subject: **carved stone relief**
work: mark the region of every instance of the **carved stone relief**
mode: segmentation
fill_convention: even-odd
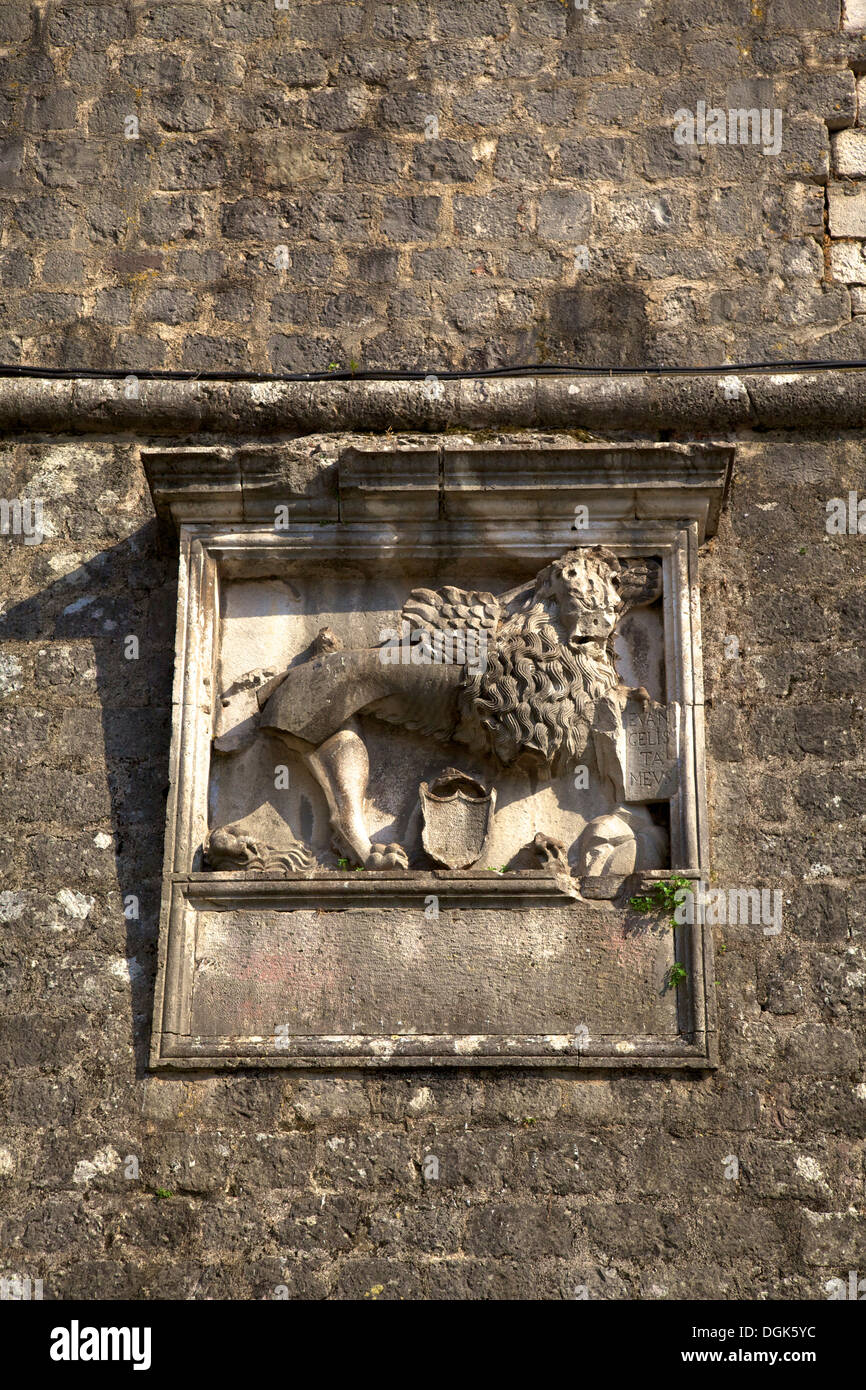
[[[698,546],[717,517],[730,469],[730,451],[677,446],[558,447],[522,440],[523,473],[515,473],[513,450],[443,447],[434,472],[417,441],[343,447],[330,498],[319,473],[299,488],[293,460],[292,523],[283,531],[272,520],[288,492],[277,446],[237,460],[238,490],[222,452],[219,487],[201,486],[200,451],[156,450],[145,457],[158,510],[181,528],[181,564],[173,794],[169,812],[155,1062],[290,1065],[445,1063],[711,1065],[714,1054],[705,943],[700,928],[681,941],[636,925],[627,898],[654,878],[700,878],[706,866],[696,561]],[[666,986],[672,964],[688,955],[693,976],[682,994]],[[415,484],[398,504],[390,483],[402,467]],[[570,520],[589,495],[591,524],[582,535]]]
[[[661,565],[655,560],[620,561],[614,554],[599,547],[570,550],[528,582],[501,596],[455,587],[414,589],[379,645],[349,648],[327,627],[286,670],[270,678],[261,670],[246,673],[221,694],[217,751],[238,751],[261,733],[284,746],[289,768],[299,761],[312,775],[328,806],[332,843],[319,862],[332,866],[343,857],[354,867],[378,870],[440,865],[467,869],[481,859],[494,790],[473,796],[457,786],[449,794],[451,830],[465,841],[455,858],[449,854],[433,815],[419,841],[417,817],[407,844],[371,841],[368,799],[370,764],[363,717],[413,732],[418,742],[461,747],[469,765],[460,775],[472,784],[472,768],[481,769],[481,787],[501,781],[571,779],[589,761],[607,784],[609,807],[586,823],[572,859],[577,874],[601,873],[600,846],[616,846],[623,873],[666,867],[668,850],[663,818],[656,824],[646,804],[667,799],[676,788],[676,758],[657,734],[668,726],[664,706],[654,707],[645,688],[625,685],[617,673],[614,639],[620,621],[637,608],[655,603],[662,591]],[[316,862],[315,847],[300,841],[255,847],[260,863],[251,861],[250,839],[242,821],[210,831],[204,847],[205,864],[213,868],[274,868],[282,856],[286,872]],[[483,800],[483,834],[470,854],[465,836],[472,808]],[[445,803],[422,780],[417,791],[427,814]],[[523,849],[512,837],[504,853]],[[429,846],[439,833],[438,853]]]

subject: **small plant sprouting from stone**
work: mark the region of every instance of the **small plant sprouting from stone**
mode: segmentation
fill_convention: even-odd
[[[158,1200],[171,1199],[174,1194],[166,1188],[157,1188],[155,1195]]]
[[[637,912],[644,914],[664,914],[672,928],[676,927],[675,911],[679,905],[678,894],[691,890],[691,881],[681,876],[674,876],[667,880],[661,880],[654,884],[649,893],[634,896],[629,899],[629,905]]]
[[[526,1116],[521,1120],[521,1124],[525,1127],[534,1127],[537,1123],[537,1117]]]
[[[687,971],[684,965],[679,962],[674,962],[668,972],[666,981],[668,988],[675,989],[687,980]]]

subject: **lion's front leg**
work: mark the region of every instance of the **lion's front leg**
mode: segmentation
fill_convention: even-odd
[[[369,761],[366,746],[354,720],[350,722],[307,756],[306,761],[326,796],[336,845],[339,851],[361,866],[372,869],[408,868],[408,860],[404,850],[397,844],[374,847],[370,841],[366,823],[366,797],[369,774]]]

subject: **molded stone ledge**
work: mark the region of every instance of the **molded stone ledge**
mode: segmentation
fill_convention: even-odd
[[[515,907],[559,903],[580,899],[584,904],[604,910],[614,903],[621,910],[632,896],[651,892],[656,885],[673,877],[699,882],[702,876],[699,870],[676,868],[638,872],[627,876],[574,877],[551,869],[506,871],[477,869],[445,870],[365,871],[361,874],[317,868],[313,871],[276,873],[269,870],[213,871],[171,875],[171,882],[182,887],[183,892],[197,901],[247,907],[262,906],[291,911],[307,906],[339,905],[343,910],[372,906],[386,909],[409,905],[414,907],[430,893],[450,903]]]
[[[181,446],[141,450],[141,456],[158,516],[165,521],[227,524],[258,521],[273,526],[275,505],[291,501],[294,521],[338,521],[337,470],[325,460],[313,459],[284,445]]]
[[[495,444],[465,436],[383,438],[326,452],[322,462],[316,449],[303,456],[291,444],[249,447],[195,446],[141,450],[157,513],[177,524],[273,524],[275,505],[289,502],[292,522],[507,522],[518,515],[528,523],[571,516],[579,503],[590,504],[596,522],[697,520],[700,542],[715,533],[730,481],[734,452],[733,446],[644,443],[593,443],[535,434],[501,437]]]
[[[128,401],[120,379],[0,378],[0,430],[25,434],[137,433],[143,436],[206,434],[261,436],[265,434],[405,430],[540,428],[587,429],[603,432],[674,429],[688,431],[791,428],[858,429],[866,425],[866,368],[830,368],[818,371],[777,370],[739,371],[742,391],[725,393],[723,372],[667,375],[663,372],[618,376],[588,375],[441,380],[441,396],[433,402],[425,381],[282,382],[141,380],[138,399]]]

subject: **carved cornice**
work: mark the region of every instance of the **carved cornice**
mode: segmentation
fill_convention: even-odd
[[[730,483],[734,456],[733,445],[577,442],[567,436],[509,435],[493,441],[447,436],[360,439],[320,456],[287,444],[228,446],[188,446],[142,449],[142,457],[158,515],[176,524],[273,524],[276,505],[289,503],[293,520],[352,523],[391,521],[442,523],[562,520],[583,503],[598,522],[697,521],[700,542],[715,533]]]

